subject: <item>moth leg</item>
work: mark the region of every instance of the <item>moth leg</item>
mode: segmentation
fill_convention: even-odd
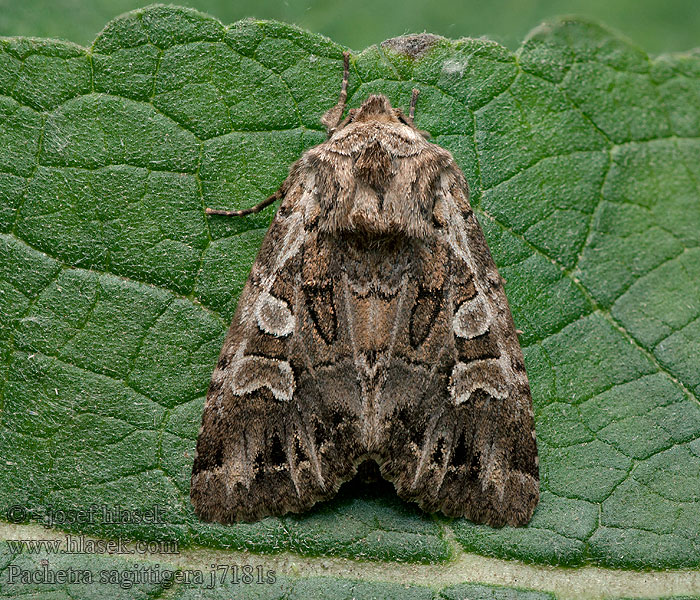
[[[263,209],[274,202],[280,199],[284,196],[284,183],[276,192],[264,200],[252,207],[245,209],[231,211],[215,209],[205,208],[205,213],[208,215],[233,216],[243,216],[260,212]]]
[[[344,71],[340,95],[337,104],[326,112],[321,119],[321,123],[326,127],[329,137],[333,131],[340,123],[346,106],[347,96],[347,89],[349,77],[349,52],[343,51]]]

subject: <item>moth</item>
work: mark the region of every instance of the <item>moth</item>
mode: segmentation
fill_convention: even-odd
[[[302,154],[277,192],[253,208],[237,211],[206,210],[208,214],[246,215],[281,200],[241,295],[208,390],[191,478],[191,501],[200,519],[228,523],[303,511],[333,496],[364,461],[376,461],[382,476],[393,483],[399,496],[427,510],[496,526],[526,524],[539,499],[538,462],[531,395],[520,345],[500,276],[469,201],[467,181],[449,152],[430,142],[414,123],[417,90],[413,94],[408,115],[392,107],[384,95],[372,95],[345,116],[350,57],[346,52],[340,99],[321,119],[329,134],[326,141]]]

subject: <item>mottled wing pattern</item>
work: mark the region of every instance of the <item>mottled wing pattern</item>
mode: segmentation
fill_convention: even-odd
[[[436,187],[434,218],[436,233],[430,252],[430,267],[418,255],[406,283],[413,307],[406,313],[408,342],[403,355],[393,358],[387,394],[385,415],[382,474],[394,483],[401,497],[415,501],[427,511],[437,511],[495,525],[522,525],[529,520],[538,501],[538,464],[531,396],[521,350],[503,286],[482,231],[469,205],[467,187],[461,172],[452,165],[443,172]]]
[[[285,197],[264,241],[238,305],[208,392],[192,475],[191,496],[196,512],[204,519],[228,522],[302,511],[333,495],[341,483],[351,478],[360,462],[372,458],[403,499],[415,501],[425,509],[496,525],[527,523],[538,501],[538,465],[531,396],[521,351],[501,279],[469,202],[466,180],[448,152],[426,141],[417,129],[382,96],[370,96],[358,110],[353,109],[326,142],[310,150],[294,165],[279,194]]]
[[[334,494],[341,483],[355,473],[360,405],[360,394],[355,379],[341,362],[329,370],[309,368],[307,348],[315,345],[320,352],[336,335],[330,280],[318,266],[318,253],[315,247],[313,174],[298,162],[284,186],[285,198],[269,229],[238,304],[209,387],[198,442],[191,483],[191,500],[199,517],[225,523],[301,511]]]

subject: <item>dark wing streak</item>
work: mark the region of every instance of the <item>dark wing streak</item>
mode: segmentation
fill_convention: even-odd
[[[441,405],[440,411],[432,414],[426,429],[421,450],[421,455],[416,468],[416,472],[409,490],[415,490],[425,470],[425,466],[429,463],[429,457],[431,454],[435,430],[440,420],[445,413],[445,408]],[[425,387],[429,389],[430,386]]]
[[[409,292],[409,287],[407,283],[408,275],[404,273],[400,287],[399,299],[397,304],[395,320],[392,329],[388,346],[386,352],[385,364],[390,364],[394,355],[394,351],[398,334],[401,327],[407,321],[407,317],[404,313],[404,308]],[[381,389],[380,385],[377,389]]]
[[[301,500],[301,493],[299,483],[298,465],[294,465],[294,449],[295,439],[294,435],[297,430],[295,422],[290,423],[285,421],[284,426],[284,434],[286,442],[285,454],[287,459],[287,463],[289,476],[294,486],[298,499]]]

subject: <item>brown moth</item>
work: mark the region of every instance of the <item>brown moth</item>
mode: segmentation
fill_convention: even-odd
[[[278,198],[282,200],[245,285],[210,384],[197,444],[191,484],[191,500],[200,518],[227,523],[306,510],[335,494],[341,484],[354,476],[360,463],[372,459],[403,500],[415,501],[424,509],[494,525],[521,525],[529,521],[539,498],[538,462],[531,396],[522,353],[500,276],[470,205],[466,179],[449,152],[427,141],[413,121],[417,90],[413,95],[408,116],[391,107],[387,97],[374,94],[342,120],[347,95],[348,54],[339,102],[322,117],[329,139],[303,154],[277,192],[256,207],[240,211],[206,211],[210,214],[242,215],[258,211]]]

